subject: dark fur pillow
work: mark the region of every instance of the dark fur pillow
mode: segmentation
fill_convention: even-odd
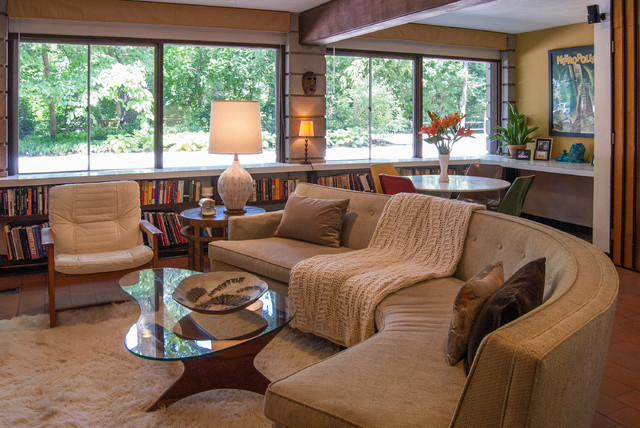
[[[542,303],[545,283],[545,258],[541,258],[528,263],[517,271],[485,301],[481,310],[471,330],[465,362],[465,369],[468,373],[480,344],[484,337],[495,330],[525,314],[538,306]]]

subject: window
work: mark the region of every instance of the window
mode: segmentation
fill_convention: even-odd
[[[153,102],[154,49],[148,46],[135,46],[21,42],[19,47],[18,152],[19,172],[24,173],[153,167]]]
[[[228,99],[260,101],[261,106],[264,152],[260,155],[244,155],[243,164],[275,162],[277,134],[276,81],[277,50],[272,48],[247,48],[181,45],[157,43],[145,45],[80,42],[48,42],[23,40],[18,43],[18,173],[151,168],[155,166],[155,159],[162,159],[162,167],[227,166],[231,161],[230,155],[209,155],[208,148],[210,106],[212,100]],[[157,118],[159,109],[154,107],[161,94],[155,94],[156,79],[162,79],[164,117]],[[162,52],[163,73],[155,72],[156,54]],[[154,122],[162,119],[163,135],[154,135]],[[153,151],[157,141],[162,141],[160,153]]]
[[[327,145],[326,156],[327,160],[409,158],[413,156],[412,110],[413,106],[413,59],[381,58],[333,55],[327,57]]]
[[[243,155],[241,160],[242,164],[276,162],[276,49],[237,48],[204,46],[164,45],[164,96],[163,167],[177,167],[207,165],[229,166],[231,159],[229,155],[212,155],[208,153],[210,108],[212,100],[248,100],[260,102],[263,140],[263,153],[259,155]]]
[[[456,112],[466,113],[465,124],[476,131],[473,138],[463,138],[456,143],[452,152],[453,156],[474,156],[487,154],[489,147],[488,139],[492,114],[491,97],[491,72],[492,64],[485,62],[423,58],[423,104],[422,111],[424,122],[428,122],[427,110],[443,115],[450,114]],[[434,145],[423,142],[422,157],[437,157],[438,153]]]
[[[476,131],[475,138],[465,138],[456,143],[453,156],[474,156],[486,154],[490,147],[488,138],[493,116],[494,71],[495,65],[490,62],[425,58],[408,59],[365,56],[354,56],[343,53],[336,55],[327,55],[327,160],[374,159],[400,159],[413,157],[414,149],[413,119],[414,68],[422,79],[422,106],[416,106],[416,111],[422,111],[422,123],[428,123],[427,109],[442,115],[459,112],[468,114],[464,122]],[[422,158],[436,158],[438,154],[435,146],[422,142]]]

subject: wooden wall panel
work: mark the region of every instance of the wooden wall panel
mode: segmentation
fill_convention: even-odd
[[[638,100],[640,85],[640,0],[612,0],[613,43],[613,129],[614,133],[612,159],[612,235],[611,255],[615,264],[629,269],[640,270],[640,158],[639,154],[640,128],[640,104]]]

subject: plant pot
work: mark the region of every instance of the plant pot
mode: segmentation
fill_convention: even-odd
[[[507,147],[509,152],[509,156],[512,158],[516,158],[517,152],[517,150],[522,150],[527,148],[527,146],[525,145],[508,145]]]
[[[439,181],[442,182],[449,182],[448,171],[449,157],[451,156],[448,154],[439,154],[438,159],[439,159],[440,171]]]

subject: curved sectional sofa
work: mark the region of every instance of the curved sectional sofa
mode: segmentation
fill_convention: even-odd
[[[619,279],[611,261],[591,244],[546,226],[520,218],[486,211],[475,211],[471,218],[462,258],[453,277],[426,281],[393,293],[383,300],[376,310],[377,334],[365,341],[270,385],[265,396],[265,414],[278,425],[289,427],[521,427],[590,427],[597,399],[613,321]],[[293,239],[273,237],[283,211],[244,217],[234,217],[229,220],[229,241],[212,242],[209,248],[212,270],[246,270],[261,277],[273,288],[285,292],[291,268],[299,261],[318,254],[344,253],[367,246],[388,196],[337,189],[303,183],[295,189],[299,195],[327,199],[350,199],[339,248],[325,247]],[[503,260],[506,278],[527,262],[546,256],[545,298],[541,306],[486,336],[482,342],[467,377],[461,364],[447,366],[444,353],[454,299],[461,285],[488,264]]]

